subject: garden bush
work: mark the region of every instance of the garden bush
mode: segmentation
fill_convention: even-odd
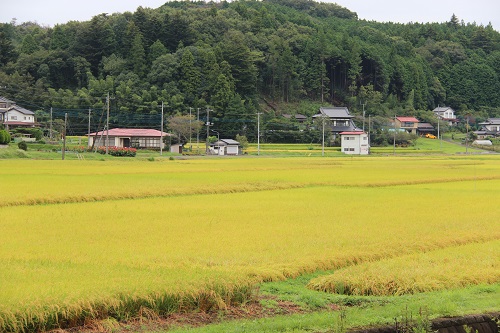
[[[22,150],[27,151],[28,147],[27,148],[27,143],[24,141],[20,141],[18,144],[18,148]]]
[[[4,130],[0,130],[0,144],[7,144],[11,141],[11,137],[8,131]]]
[[[135,157],[136,155],[137,150],[136,148],[108,147],[108,154],[114,156],[120,156]],[[100,147],[96,150],[101,154],[105,154],[106,152],[106,147]]]

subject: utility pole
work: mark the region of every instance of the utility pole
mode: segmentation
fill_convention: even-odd
[[[91,125],[91,110],[89,107],[88,114],[88,136],[87,134],[88,138],[88,142],[90,142],[90,135],[91,127],[90,129]],[[88,146],[88,143],[87,144]]]
[[[49,135],[50,141],[53,141],[53,122],[52,117],[53,113],[53,109],[51,106],[50,111],[50,124]]]
[[[325,139],[325,116],[323,113],[322,118],[322,156],[324,156]]]
[[[62,160],[66,159],[65,158],[66,142],[66,137],[67,121],[67,117],[68,115],[69,114],[65,113],[64,130],[63,146],[62,149]]]
[[[263,113],[257,113],[258,119],[258,129],[257,127],[258,131],[257,136],[258,151],[257,152],[259,157],[260,153],[260,115]]]
[[[163,149],[163,136],[164,118],[164,103],[162,100],[161,109],[161,128],[160,145],[160,154],[162,157]]]
[[[207,119],[206,126],[207,130],[206,139],[206,154],[210,153],[209,152],[209,128],[210,124],[209,119],[209,114],[210,110],[208,106],[206,107],[207,113]]]
[[[197,122],[198,120],[197,127],[197,150],[198,156],[200,152],[199,151],[199,136],[200,132],[199,121],[199,116],[200,108],[197,108]]]
[[[189,107],[189,122],[190,136],[189,143],[190,141],[190,145],[191,147],[192,137],[192,121],[191,116],[192,118],[192,112],[191,114],[192,109],[193,108]]]
[[[468,136],[469,124],[469,116],[467,116],[466,121],[466,136],[465,140],[466,150],[466,154],[468,154],[468,142],[469,134]]]
[[[437,133],[438,139],[440,142],[440,147],[442,146],[440,134],[440,120],[438,116],[438,131]]]
[[[371,143],[371,138],[370,140],[371,133],[370,135],[371,131],[371,115],[369,114],[368,130],[368,143],[370,147]]]
[[[362,104],[363,110],[363,132],[365,131],[365,103]]]
[[[394,129],[393,127],[394,131],[393,144],[393,155],[395,155],[396,139],[396,116],[395,114],[394,121]]]
[[[110,100],[109,91],[107,94],[107,100],[106,98],[107,104],[107,113],[106,130],[106,155],[108,155],[109,145],[109,118]]]

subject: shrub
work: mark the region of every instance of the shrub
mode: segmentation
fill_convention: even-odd
[[[36,128],[17,128],[16,130],[15,128],[15,133],[25,134],[29,134],[30,135],[38,141],[42,139],[43,135],[43,133],[40,129]]]
[[[11,141],[11,137],[8,131],[4,130],[0,130],[0,144],[7,144]]]
[[[27,151],[28,147],[27,148],[27,143],[24,141],[20,141],[18,144],[18,148],[22,150]]]
[[[136,155],[137,150],[136,148],[108,147],[108,154],[114,156],[120,156],[135,157]],[[100,146],[97,150],[100,154],[105,154],[106,152],[106,147],[105,147]]]

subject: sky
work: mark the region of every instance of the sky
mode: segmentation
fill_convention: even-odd
[[[494,0],[367,0],[329,0],[357,13],[360,19],[373,20],[380,22],[398,22],[402,23],[413,22],[447,22],[454,13],[459,19],[467,23],[475,22],[486,26],[490,21],[496,31],[500,31],[500,0]],[[36,22],[42,25],[51,26],[73,20],[80,21],[89,21],[93,16],[103,13],[113,14],[117,12],[122,13],[126,11],[134,12],[138,6],[153,8],[161,6],[166,0],[86,0],[82,1],[66,0],[2,0],[0,12],[0,22],[5,23],[11,22],[12,18],[16,18],[18,24],[28,21]]]

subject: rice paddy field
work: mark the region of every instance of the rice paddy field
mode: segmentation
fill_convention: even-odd
[[[310,279],[309,288],[336,293],[367,295],[396,295],[485,284],[498,284],[500,267],[500,159],[499,155],[455,156],[381,157],[361,157],[211,158],[144,161],[131,159],[95,160],[0,160],[0,332],[31,332],[80,325],[90,320],[110,317],[125,320],[146,312],[164,316],[175,312],[219,309],[248,300],[262,281],[279,281],[318,271],[331,270],[335,272]]]

